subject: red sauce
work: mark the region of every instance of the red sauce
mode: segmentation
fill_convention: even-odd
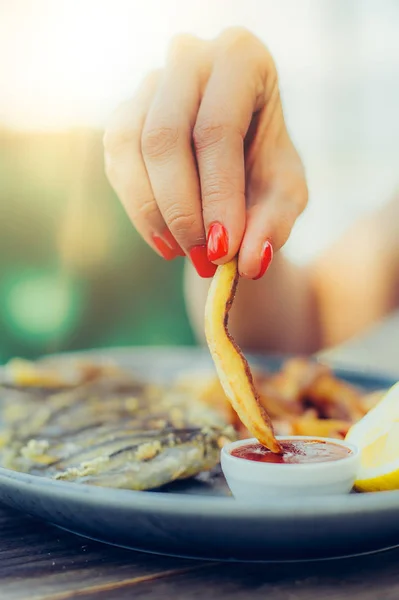
[[[316,440],[300,440],[284,441],[280,442],[283,449],[283,454],[275,454],[258,443],[254,443],[238,447],[231,452],[232,456],[248,460],[259,462],[283,464],[297,464],[327,462],[343,459],[351,454],[351,450],[334,443],[315,439]]]

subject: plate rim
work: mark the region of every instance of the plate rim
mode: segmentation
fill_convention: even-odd
[[[172,515],[178,513],[183,517],[199,516],[198,508],[202,515],[221,517],[227,519],[244,517],[258,519],[265,516],[291,518],[321,517],[348,516],[360,513],[365,514],[399,509],[399,491],[387,491],[364,494],[333,495],[326,497],[313,496],[304,498],[294,497],[279,498],[277,502],[272,499],[252,503],[236,500],[230,497],[169,493],[158,491],[141,491],[100,487],[71,482],[58,481],[47,478],[14,471],[0,467],[0,480],[16,486],[32,489],[36,492],[78,500],[88,497],[91,504],[109,504],[113,509],[128,508]]]

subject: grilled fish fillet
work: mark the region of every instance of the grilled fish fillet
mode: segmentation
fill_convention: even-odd
[[[94,485],[141,490],[157,488],[169,482],[194,476],[218,465],[221,445],[236,438],[235,430],[216,412],[209,407],[185,394],[140,382],[127,373],[115,370],[104,373],[100,370],[94,380],[85,380],[67,389],[42,389],[35,378],[35,389],[26,385],[13,388],[10,382],[1,394],[14,408],[9,413],[8,426],[3,433],[2,465],[8,468],[61,480],[80,482]]]

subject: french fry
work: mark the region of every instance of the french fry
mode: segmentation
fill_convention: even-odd
[[[358,420],[364,416],[366,412],[361,403],[361,394],[356,388],[344,381],[338,379],[331,373],[327,373],[317,378],[309,387],[307,391],[307,397],[318,409],[321,416],[326,418],[346,420],[354,422]]]
[[[260,402],[259,396],[256,390],[250,368],[247,361],[236,343],[228,331],[228,314],[233,302],[239,278],[236,258],[228,263],[218,267],[210,286],[205,309],[205,333],[210,352],[214,362],[221,384],[227,397],[243,424],[260,443],[275,453],[281,453],[281,447],[275,437],[271,421]]]
[[[343,439],[351,426],[351,422],[332,419],[323,419],[302,417],[292,422],[292,435],[309,436],[322,437]]]

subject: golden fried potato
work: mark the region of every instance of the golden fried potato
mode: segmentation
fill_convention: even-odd
[[[281,448],[275,437],[271,421],[259,399],[248,363],[227,329],[229,311],[233,302],[239,276],[236,258],[228,263],[218,267],[210,287],[205,308],[205,332],[208,345],[222,386],[228,399],[244,425],[259,442],[272,451],[277,453],[281,452]]]

